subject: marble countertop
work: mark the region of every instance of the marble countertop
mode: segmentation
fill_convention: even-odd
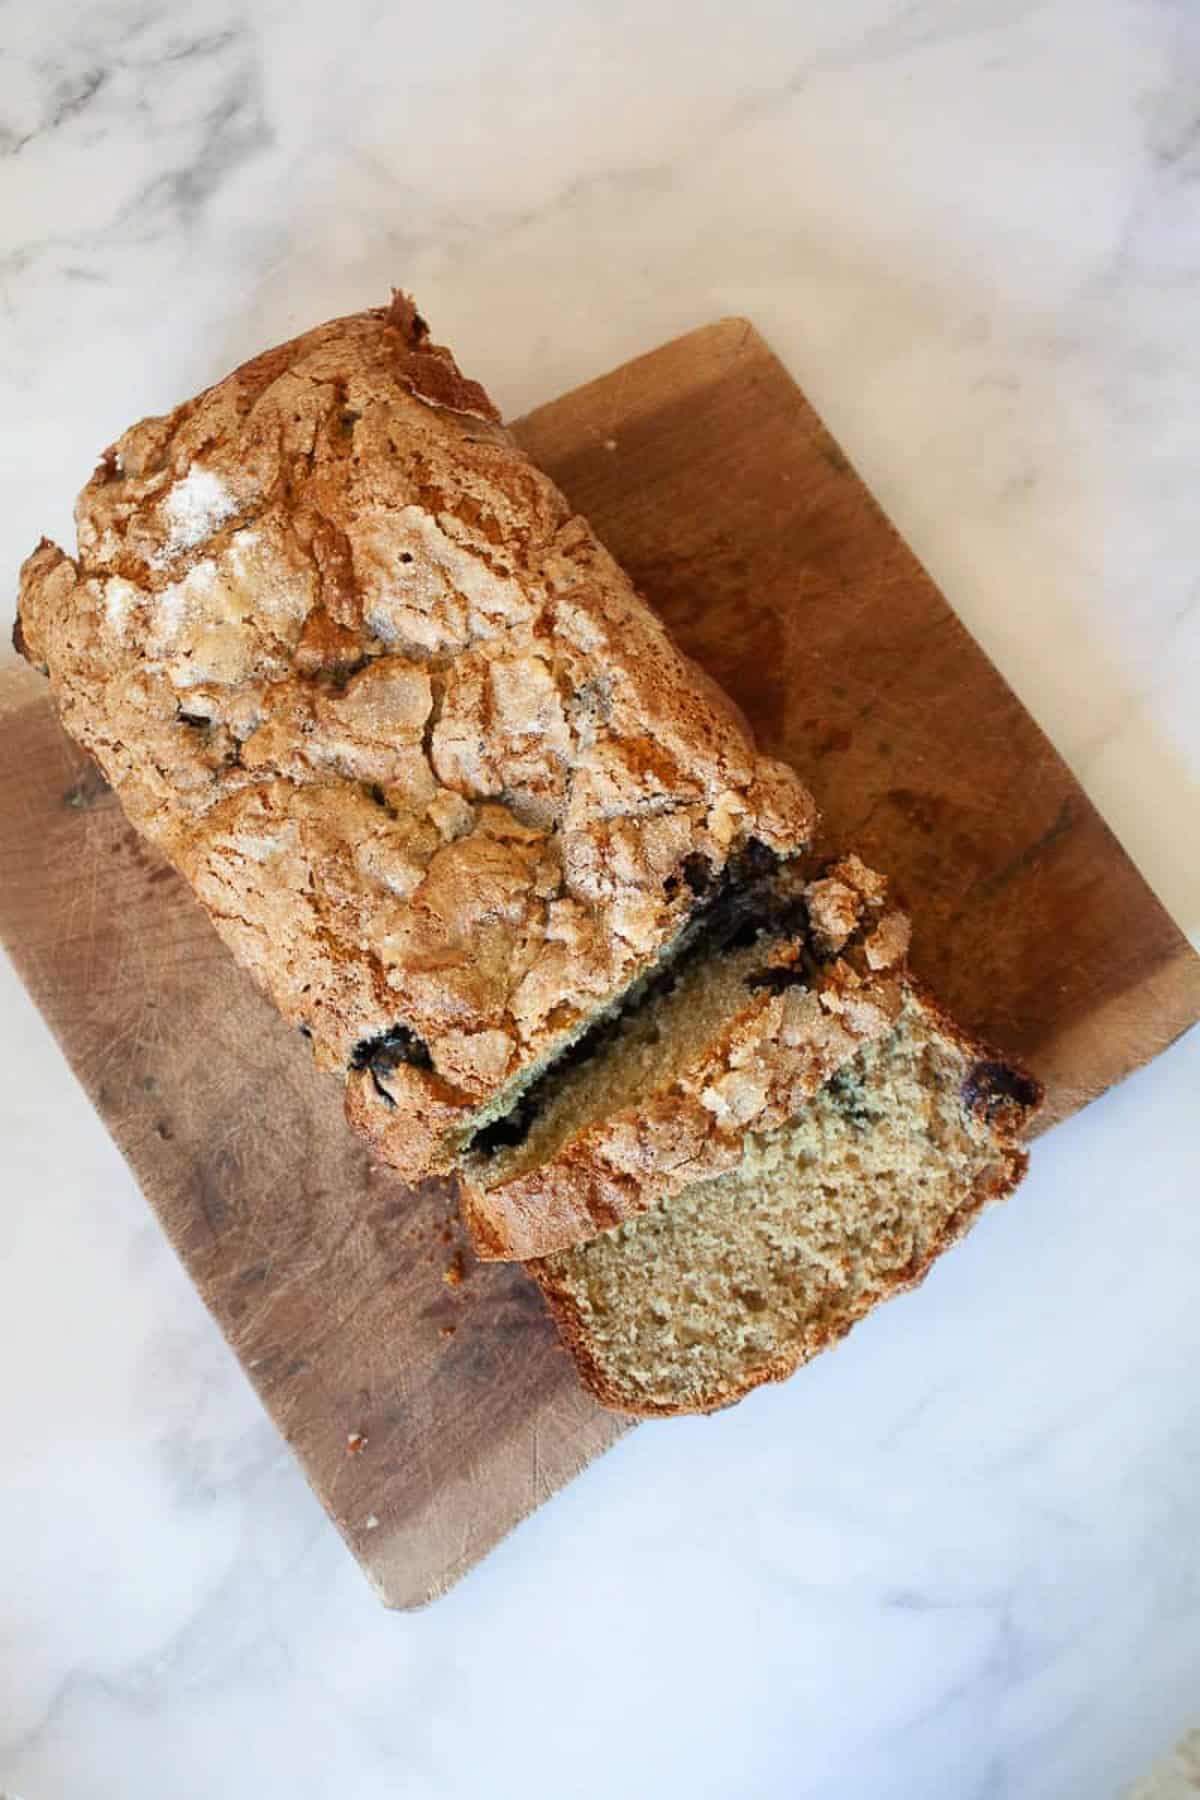
[[[8,0],[0,47],[0,554],[6,586],[39,533],[67,534],[72,496],[116,432],[307,324],[411,286],[436,327],[514,414],[696,323],[744,312],[768,335],[959,610],[1046,729],[1182,926],[1200,939],[1200,613],[1195,492],[1200,443],[1200,12],[1186,0],[687,0],[444,0],[443,5]],[[1071,1799],[1119,1794],[1200,1711],[1200,1033],[1039,1144],[1032,1179],[914,1294],[885,1309],[803,1376],[716,1419],[635,1432],[425,1614],[385,1614],[320,1513],[7,965],[0,966],[0,1543],[0,1791],[29,1800],[599,1799],[652,1793],[661,1800]]]

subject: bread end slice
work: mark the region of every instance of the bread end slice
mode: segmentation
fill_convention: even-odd
[[[584,1384],[607,1407],[644,1417],[709,1412],[731,1404],[762,1383],[781,1379],[844,1336],[874,1305],[919,1284],[937,1258],[964,1234],[985,1206],[1011,1192],[1028,1162],[1019,1140],[1042,1095],[1032,1077],[960,1030],[929,995],[908,980],[899,1019],[891,1033],[867,1046],[783,1125],[748,1138],[739,1164],[731,1172],[688,1186],[641,1217],[575,1248],[530,1264]]]

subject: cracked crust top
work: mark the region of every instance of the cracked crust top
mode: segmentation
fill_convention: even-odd
[[[805,847],[816,818],[810,796],[789,769],[759,755],[737,710],[679,651],[585,523],[508,437],[482,388],[464,379],[403,295],[390,306],[327,324],[259,357],[169,415],[142,421],[108,450],[77,503],[78,556],[43,541],[22,569],[18,647],[48,671],[65,727],[94,754],[133,823],[186,875],[222,935],[291,1022],[307,1028],[321,1066],[350,1070],[356,1048],[404,1026],[422,1050],[389,1073],[383,1108],[371,1068],[350,1071],[349,1110],[408,1175],[441,1165],[445,1134],[554,1050],[658,956],[682,928],[692,897],[683,865],[698,855],[716,872],[753,838],[785,857]]]

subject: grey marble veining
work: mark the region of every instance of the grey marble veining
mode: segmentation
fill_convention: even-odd
[[[8,0],[0,9],[0,559],[8,584],[38,534],[68,535],[71,499],[102,447],[134,416],[169,405],[267,343],[411,285],[435,327],[514,413],[712,316],[748,313],[775,344],[957,607],[1063,752],[1182,925],[1200,942],[1200,610],[1195,491],[1200,438],[1200,13],[1190,0],[689,0],[406,6]],[[0,1424],[0,1791],[30,1800],[197,1800],[675,1796],[693,1800],[1082,1800],[1117,1794],[1200,1713],[1200,1042],[1192,1038],[1039,1146],[1034,1178],[931,1277],[798,1379],[716,1420],[648,1428],[622,1444],[425,1615],[383,1614],[303,1485],[6,965],[0,972]]]

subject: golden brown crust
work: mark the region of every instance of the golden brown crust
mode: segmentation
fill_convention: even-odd
[[[659,1418],[716,1412],[734,1404],[759,1386],[788,1379],[802,1365],[840,1341],[875,1306],[919,1286],[941,1255],[959,1241],[987,1206],[1006,1197],[1020,1183],[1029,1162],[1025,1152],[1011,1148],[1002,1152],[1000,1161],[977,1180],[966,1200],[948,1219],[928,1252],[889,1282],[870,1293],[858,1296],[844,1314],[797,1346],[747,1371],[743,1379],[683,1404],[633,1399],[613,1383],[592,1350],[590,1335],[567,1285],[536,1262],[528,1264],[583,1384],[604,1407],[636,1417]]]
[[[789,856],[810,838],[815,809],[795,775],[756,752],[737,712],[681,655],[585,523],[506,435],[486,394],[435,344],[410,300],[398,294],[389,307],[335,321],[260,356],[173,413],[132,427],[104,456],[77,504],[78,557],[43,542],[22,569],[18,636],[29,660],[46,665],[64,724],[95,756],[134,824],[186,875],[227,942],[292,1023],[306,1027],[321,1066],[345,1070],[359,1048],[404,1024],[419,1048],[402,1081],[356,1074],[347,1106],[384,1155],[412,1174],[447,1161],[446,1132],[565,1039],[654,960],[681,929],[691,897],[679,871],[691,855],[718,869],[753,837]]]

